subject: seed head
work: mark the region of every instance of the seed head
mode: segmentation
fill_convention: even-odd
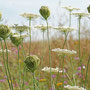
[[[90,4],[87,8],[88,12],[89,14],[90,12]]]

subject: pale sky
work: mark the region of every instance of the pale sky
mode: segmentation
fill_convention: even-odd
[[[49,7],[51,12],[51,16],[55,15],[58,13],[56,12],[62,13],[66,13],[68,16],[68,12],[60,7],[63,6],[70,6],[82,9],[79,11],[86,12],[87,12],[87,7],[90,3],[90,0],[0,0],[0,13],[1,11],[4,19],[4,23],[6,21],[7,23],[6,24],[10,25],[17,24],[21,24],[19,25],[23,24],[21,23],[28,24],[27,20],[26,22],[25,19],[20,16],[19,15],[26,12],[27,13],[39,14],[39,10],[42,5],[45,5]],[[74,18],[72,21],[74,22],[72,23],[76,23],[76,20],[78,19]],[[53,18],[55,18],[57,21],[58,17],[57,16]],[[54,20],[54,23],[58,23],[58,22]],[[74,25],[78,26],[76,24]],[[60,3],[61,1],[61,5]]]

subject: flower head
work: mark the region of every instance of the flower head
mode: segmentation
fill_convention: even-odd
[[[33,19],[35,19],[41,16],[38,16],[40,15],[28,13],[24,13],[19,16],[21,16],[30,20]]]
[[[87,90],[85,88],[77,86],[72,86],[68,85],[63,87],[66,89],[69,90]]]
[[[6,25],[1,24],[0,27],[0,37],[4,39],[8,38],[10,36],[11,32],[10,28]]]
[[[20,33],[24,32],[24,31],[29,29],[29,27],[24,25],[22,26],[14,25],[16,26],[12,26],[12,29],[14,29]]]
[[[0,51],[2,53],[3,52],[2,48]],[[6,48],[4,51],[6,54]],[[9,52],[11,52],[11,50],[7,50]]]
[[[88,12],[89,14],[90,12],[90,4],[87,8]]]
[[[47,26],[42,25],[38,25],[38,26],[33,27],[39,29],[43,31],[47,30]],[[48,26],[49,29],[53,28],[51,27],[53,26]]]
[[[29,70],[27,71],[34,72],[36,70],[40,63],[40,59],[35,55],[30,55],[32,56],[27,56],[24,62],[26,66],[26,68]]]
[[[55,73],[60,72],[58,73],[62,73],[62,70],[59,70],[59,68],[51,68],[51,72]],[[45,67],[41,70],[45,72],[50,72],[50,67]]]
[[[77,17],[85,17],[90,16],[90,14],[89,13],[85,13],[80,12],[76,13],[72,13],[72,15],[75,15]]]
[[[11,35],[10,38],[13,44],[17,46],[17,47],[21,44],[22,40],[22,38],[20,37],[21,36],[16,33],[15,33]]]
[[[46,79],[40,79],[39,82],[46,82]]]
[[[48,7],[46,6],[41,6],[41,7],[39,11],[42,17],[46,20],[47,20],[50,15],[50,11]]]
[[[58,87],[62,85],[64,83],[61,82],[59,83],[57,83],[56,86],[58,86]]]
[[[81,10],[78,8],[74,8],[70,6],[66,6],[68,7],[61,7],[64,8],[69,11],[77,10]]]
[[[55,29],[65,33],[68,32],[70,32],[77,29],[73,28],[74,27],[55,27],[57,28],[53,28]]]
[[[52,51],[57,53],[59,55],[73,55],[77,53],[76,51],[72,50],[65,49],[55,48],[57,49],[52,49]]]

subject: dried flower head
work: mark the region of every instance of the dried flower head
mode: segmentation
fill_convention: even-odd
[[[68,85],[63,87],[67,90],[87,90],[85,88],[77,86],[72,86]]]
[[[0,51],[1,54],[3,52],[2,48]],[[6,49],[3,51],[6,53]],[[11,50],[7,50],[9,52],[11,52]]]
[[[74,8],[70,6],[66,6],[68,7],[61,7],[64,8],[69,11],[77,10],[81,10],[78,8]]]
[[[2,17],[2,13],[0,11],[0,21]]]
[[[55,27],[57,28],[53,28],[62,32],[66,32],[64,33],[69,32],[70,32],[77,29],[74,28],[72,27]]]
[[[11,29],[6,25],[1,24],[0,27],[0,37],[4,39],[8,38],[9,37],[11,33]]]
[[[39,29],[44,32],[46,29],[47,31],[47,26],[42,25],[38,25],[38,26],[33,27]],[[52,26],[48,26],[49,29],[54,28]]]
[[[22,38],[20,37],[21,36],[16,33],[15,33],[11,35],[10,38],[13,44],[17,46],[17,47],[21,44],[22,40]]]
[[[76,51],[72,50],[65,49],[55,48],[57,49],[52,49],[52,51],[57,53],[59,55],[73,55],[77,53]]]
[[[90,16],[90,14],[88,13],[84,13],[78,12],[80,13],[73,13],[70,15],[75,15],[77,17],[85,17]]]
[[[29,70],[27,71],[33,72],[37,69],[40,63],[40,59],[35,55],[30,55],[32,56],[27,56],[24,62],[26,66],[26,68]]]
[[[47,20],[50,15],[50,11],[48,7],[46,6],[41,6],[41,7],[39,11],[42,17],[46,20]]]
[[[89,14],[90,12],[90,4],[87,8],[88,12]]]
[[[24,32],[24,31],[29,29],[29,27],[24,25],[22,26],[14,25],[16,26],[12,26],[12,29],[14,29],[20,33]]]
[[[35,19],[41,16],[38,16],[40,15],[28,13],[24,13],[19,16],[21,16],[30,20],[33,19]]]
[[[62,69],[61,71],[58,67],[54,68],[51,68],[51,72],[55,73],[59,73],[57,72],[62,73]],[[50,72],[50,67],[45,67],[41,70],[45,72]],[[65,72],[65,71],[64,70],[64,72]]]

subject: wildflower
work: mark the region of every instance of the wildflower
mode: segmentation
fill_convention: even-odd
[[[52,78],[56,78],[56,75],[54,74],[53,73]]]
[[[83,77],[81,73],[82,72],[77,72],[76,75],[80,78],[82,78]]]
[[[33,27],[41,30],[44,32],[46,29],[47,31],[47,26],[42,25],[38,25],[38,26]],[[53,28],[51,27],[53,26],[48,26],[49,29]]]
[[[1,79],[0,82],[5,82],[5,79]]]
[[[90,12],[90,4],[87,8],[88,12],[89,14]]]
[[[76,57],[73,59],[78,60],[79,60],[79,57]]]
[[[30,55],[32,56],[27,56],[24,62],[28,70],[29,71],[34,72],[36,70],[40,63],[40,59],[35,55]]]
[[[77,13],[73,13],[71,14],[76,16],[77,17],[81,17],[79,18],[84,17],[90,16],[90,14],[89,13],[85,13],[79,12]]]
[[[41,16],[38,16],[40,15],[28,13],[24,13],[19,16],[21,16],[30,20],[33,19],[35,19]]]
[[[50,11],[48,7],[46,6],[41,6],[41,7],[39,11],[42,17],[46,20],[47,20],[50,15]]]
[[[2,53],[3,52],[2,48],[0,51]],[[6,54],[6,48],[4,51]],[[11,52],[11,50],[7,50],[9,52]]]
[[[62,84],[62,82],[58,83],[57,82],[56,86],[61,86]]]
[[[40,79],[39,82],[46,82],[46,79]]]
[[[1,24],[0,27],[0,37],[4,39],[4,40],[10,36],[11,32],[10,28],[6,25]]]
[[[12,29],[14,29],[20,33],[24,32],[24,31],[29,29],[29,27],[24,25],[22,26],[14,25],[16,26],[12,26]]]
[[[77,86],[72,86],[68,85],[63,87],[66,89],[69,90],[87,90],[85,88]]]
[[[0,11],[0,21],[2,17],[2,13]]]
[[[10,38],[13,44],[17,46],[17,47],[21,44],[22,40],[22,38],[20,37],[21,36],[16,33],[15,33],[11,35]]]
[[[19,63],[22,63],[22,61],[23,60],[19,59]]]
[[[65,49],[55,48],[57,49],[52,49],[52,51],[57,53],[59,55],[73,55],[77,53],[76,51],[72,50]]]
[[[70,6],[66,6],[68,7],[61,7],[64,8],[69,11],[77,10],[81,10],[78,8],[74,8]]]
[[[62,70],[59,70],[59,68],[51,68],[51,72],[57,73],[56,72],[62,73]],[[41,70],[45,72],[50,72],[50,67],[45,67]]]
[[[69,32],[70,32],[77,29],[74,28],[72,27],[55,27],[57,28],[53,28],[62,32],[66,32],[64,33]]]

